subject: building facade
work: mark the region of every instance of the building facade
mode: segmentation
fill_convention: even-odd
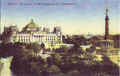
[[[34,20],[32,19],[31,18],[31,22],[25,26],[21,32],[19,32],[17,26],[4,27],[4,32],[3,33],[11,32],[8,34],[10,34],[9,37],[8,42],[13,42],[11,43],[17,42],[21,42],[26,43],[35,42],[47,44],[51,46],[54,45],[63,43],[62,42],[62,34],[61,27],[54,27],[54,31],[53,32],[49,32],[49,28],[43,28],[43,30],[41,30],[41,27],[40,27],[32,21]],[[5,41],[4,39],[3,41]]]

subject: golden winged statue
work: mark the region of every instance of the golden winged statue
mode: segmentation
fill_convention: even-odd
[[[108,12],[108,8],[104,8],[106,11],[105,15],[106,14],[107,16]]]

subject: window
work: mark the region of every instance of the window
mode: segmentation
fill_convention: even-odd
[[[15,31],[12,33],[17,33]]]
[[[35,28],[31,29],[34,30],[38,30]]]
[[[27,28],[28,31],[32,30],[30,29],[32,28]]]

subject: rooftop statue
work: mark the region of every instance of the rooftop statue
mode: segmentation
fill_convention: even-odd
[[[106,12],[107,13],[105,13],[107,17],[108,13],[108,8],[105,8]]]

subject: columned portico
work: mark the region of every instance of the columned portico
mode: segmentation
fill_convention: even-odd
[[[101,48],[113,48],[114,47],[113,42],[113,40],[102,40],[101,43]]]

